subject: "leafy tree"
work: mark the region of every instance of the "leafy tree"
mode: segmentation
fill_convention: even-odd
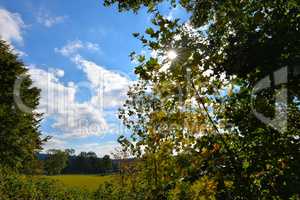
[[[41,175],[45,173],[44,168],[44,162],[41,160],[36,159],[32,160],[33,161],[27,163],[23,168],[21,172],[22,173],[26,174],[27,175]]]
[[[35,111],[39,103],[40,91],[38,88],[32,86],[32,81],[27,73],[27,69],[24,65],[12,51],[9,45],[2,41],[0,41],[0,130],[0,162],[2,166],[7,166],[14,169],[21,169],[25,164],[29,164],[31,160],[35,160],[35,153],[41,149],[42,139],[40,138],[39,123],[41,119],[41,115]],[[16,98],[21,99],[24,104],[34,111],[26,112],[21,110],[15,100]],[[18,90],[14,92],[14,86],[18,80],[23,80]]]
[[[65,149],[65,152],[70,156],[74,155],[75,154],[75,150],[73,149]]]
[[[111,160],[109,155],[104,155],[103,159],[102,157],[103,163],[103,167],[105,170],[106,171],[113,169],[112,168],[112,160]]]
[[[68,151],[63,151],[55,149],[51,149],[47,151],[48,155],[47,158],[45,161],[45,169],[48,175],[53,175],[60,174],[62,171],[67,165],[68,157]]]
[[[68,162],[66,168],[61,172],[64,174],[72,174],[76,173],[83,174],[90,174],[105,173],[108,171],[118,171],[118,167],[117,163],[113,163],[111,159],[110,159],[108,155],[103,158],[98,158],[95,152],[81,152],[77,155],[71,155],[69,154]],[[67,149],[66,152],[70,153],[70,150]]]
[[[134,155],[142,160],[140,170],[137,175],[141,177],[139,187],[147,199],[179,199],[183,196],[188,199],[282,199],[295,198],[299,194],[300,182],[299,172],[300,162],[295,158],[300,158],[299,123],[299,67],[300,49],[299,43],[300,7],[299,2],[293,0],[285,1],[212,1],[208,0],[200,1],[183,0],[179,1],[128,1],[106,0],[105,5],[117,4],[120,11],[129,10],[138,11],[141,6],[146,6],[150,12],[155,12],[152,22],[154,26],[146,29],[146,35],[134,34],[155,56],[150,56],[131,54],[132,58],[137,59],[140,63],[134,70],[141,80],[129,90],[127,100],[119,116],[132,133],[130,138],[120,137],[121,144]],[[172,7],[180,6],[192,15],[189,23],[178,20],[168,20],[158,12],[157,5],[164,2],[170,2]],[[253,107],[266,116],[274,118],[276,109],[280,106],[278,124],[284,121],[284,116],[288,114],[288,121],[286,130],[279,130],[262,122],[253,113]],[[257,83],[267,75],[270,87],[257,92],[253,101],[253,89]],[[275,102],[274,95],[278,93],[278,89],[288,89],[287,103],[283,100]],[[275,71],[285,69],[288,73],[287,81],[284,81],[284,74],[274,75]],[[172,51],[178,55],[175,59],[167,56]],[[185,195],[188,190],[192,196]]]

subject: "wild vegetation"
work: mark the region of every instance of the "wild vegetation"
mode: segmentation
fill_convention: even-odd
[[[51,149],[47,151],[47,154],[38,154],[40,166],[35,168],[38,169],[35,174],[46,174],[50,175],[69,174],[101,174],[114,173],[119,171],[119,167],[121,160],[112,160],[109,155],[106,155],[101,158],[98,157],[95,152],[81,152],[77,155],[75,155],[75,150],[71,149],[60,150],[58,149]]]
[[[295,0],[273,0],[255,1],[235,0],[221,1],[203,0],[199,1],[185,0],[142,0],[138,1],[124,0],[103,0],[106,6],[117,5],[119,11],[132,11],[138,13],[142,7],[146,7],[153,17],[153,26],[146,29],[145,34],[134,33],[148,51],[150,55],[131,53],[131,58],[139,62],[135,69],[139,81],[128,90],[128,98],[119,112],[119,117],[131,132],[131,137],[120,136],[119,141],[123,148],[119,153],[120,158],[135,158],[129,162],[121,163],[118,184],[108,183],[102,184],[94,193],[78,189],[69,189],[49,180],[28,178],[16,173],[25,170],[29,159],[33,160],[36,151],[40,149],[42,142],[37,128],[40,116],[33,111],[30,115],[22,113],[13,103],[13,84],[26,69],[4,42],[0,43],[1,90],[0,100],[1,132],[0,149],[1,168],[6,168],[0,171],[0,199],[110,199],[187,200],[210,199],[300,199],[300,103],[299,99],[300,53],[300,3]],[[185,10],[191,16],[187,22],[180,19],[168,19],[159,12],[159,5],[162,3]],[[39,90],[31,86],[30,76],[26,76],[23,95],[27,102],[35,108],[38,104]]]
[[[126,103],[120,111],[120,118],[132,133],[130,138],[121,137],[120,141],[124,148],[140,159],[140,166],[136,166],[135,173],[127,180],[133,184],[129,189],[136,199],[299,199],[300,188],[299,107],[299,63],[300,47],[299,43],[300,7],[299,2],[293,0],[283,1],[279,0],[265,1],[212,1],[208,0],[200,1],[179,0],[163,1],[131,1],[105,0],[106,5],[116,4],[119,10],[138,12],[140,8],[145,7],[153,14],[153,26],[146,29],[145,35],[133,33],[151,53],[152,56],[131,54],[132,58],[141,63],[134,69],[140,80],[130,89]],[[188,22],[178,19],[168,19],[159,13],[159,3],[168,4],[172,7],[186,10],[191,17]]]
[[[38,88],[32,86],[32,82],[28,74],[26,75],[27,70],[22,62],[18,59],[16,55],[12,53],[9,46],[4,41],[0,41],[0,94],[0,161],[1,165],[16,170],[20,170],[26,168],[26,164],[31,162],[29,161],[34,159],[35,151],[41,150],[41,146],[42,142],[38,128],[41,114],[34,112],[23,113],[15,104],[15,100],[21,99],[29,107],[33,109],[37,108],[39,102],[40,92]],[[14,86],[17,80],[22,80],[23,84],[19,85],[19,93],[15,94],[14,91],[15,87]]]

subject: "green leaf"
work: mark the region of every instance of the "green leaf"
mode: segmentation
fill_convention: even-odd
[[[247,170],[245,169],[249,168],[250,164],[247,160],[246,160],[244,160],[243,163],[243,169]]]
[[[156,33],[154,31],[151,27],[146,29],[146,33],[152,36],[153,35]]]

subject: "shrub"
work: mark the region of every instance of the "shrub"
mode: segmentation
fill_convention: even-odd
[[[97,200],[130,200],[132,199],[126,187],[123,188],[119,186],[106,182],[104,184],[100,185],[96,192],[94,194],[94,199]]]

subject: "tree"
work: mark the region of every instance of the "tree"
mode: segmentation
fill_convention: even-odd
[[[68,151],[63,151],[55,149],[51,149],[47,151],[47,158],[45,161],[45,169],[48,175],[53,175],[60,174],[65,167],[67,166],[68,156]]]
[[[44,162],[41,160],[35,159],[29,162],[23,167],[21,172],[22,174],[31,175],[43,175],[45,173],[44,168]]]
[[[151,188],[143,189],[145,197],[149,199],[167,199],[170,193],[173,199],[179,199],[183,196],[188,199],[205,198],[232,199],[281,199],[296,198],[300,188],[299,166],[300,148],[299,133],[299,87],[299,69],[300,41],[299,34],[300,18],[299,14],[300,7],[299,2],[293,0],[285,1],[209,1],[172,1],[130,1],[106,0],[105,5],[117,4],[120,11],[129,10],[138,11],[141,6],[146,6],[150,12],[155,12],[152,22],[154,26],[146,29],[146,36],[135,33],[134,36],[140,39],[143,45],[157,56],[150,56],[131,54],[132,57],[140,62],[135,71],[140,80],[128,93],[128,98],[119,116],[132,133],[130,138],[120,137],[120,141],[125,149],[130,149],[132,154],[144,161],[138,175],[143,177],[141,186],[151,185]],[[188,24],[177,19],[169,20],[158,12],[157,5],[164,2],[170,2],[172,7],[180,6],[192,15]],[[282,116],[288,115],[287,130],[279,130],[259,120],[253,112],[253,106],[265,116],[273,118],[276,110],[280,106],[278,124],[285,120]],[[252,92],[257,82],[267,76],[271,86],[256,93],[254,101]],[[274,96],[278,93],[278,89],[288,89],[288,102],[274,100]],[[284,74],[274,75],[275,71],[286,69],[288,73],[288,80],[284,81]],[[167,57],[170,52],[176,52],[177,57]],[[205,190],[206,185],[211,185],[211,191]],[[192,196],[185,195],[188,190]]]
[[[193,28],[196,29],[206,26],[206,28],[199,31],[206,33],[206,39],[209,43],[209,50],[205,51],[205,56],[210,56],[209,61],[214,62],[217,58],[218,62],[216,66],[211,66],[217,72],[221,73],[225,71],[229,74],[233,74],[248,80],[256,81],[261,78],[287,65],[296,76],[289,78],[294,80],[299,77],[298,70],[300,52],[298,30],[300,21],[299,10],[299,2],[293,0],[283,1],[279,0],[255,1],[215,1],[205,0],[201,1],[181,0],[182,1],[169,0],[165,1],[161,0],[149,1],[145,0],[132,2],[133,1],[105,0],[104,5],[108,6],[113,4],[117,4],[120,11],[132,10],[136,12],[143,6],[148,7],[149,12],[158,12],[157,8],[160,3],[170,3],[172,7],[181,7],[191,14],[190,22]],[[161,27],[156,31],[147,31],[152,38],[157,38],[158,34],[165,30]],[[203,46],[185,46],[189,49],[200,50]]]
[[[75,155],[69,156],[67,165],[62,172],[63,173],[72,174],[76,173],[83,174],[93,174],[104,173],[110,171],[117,171],[119,166],[111,160],[109,156],[107,155],[103,158],[101,158],[97,157],[96,153],[91,151],[89,152],[80,152],[77,156]],[[69,153],[70,152],[67,148],[67,150],[64,150]]]
[[[105,171],[106,172],[110,170],[112,170],[112,160],[111,160],[109,155],[104,155],[104,157],[102,159],[103,163],[103,167]]]
[[[27,68],[24,65],[12,51],[9,45],[2,41],[0,41],[0,130],[0,162],[2,166],[6,166],[16,170],[21,169],[25,164],[29,164],[30,161],[36,159],[35,156],[36,152],[41,149],[43,141],[40,137],[39,124],[42,115],[35,111],[39,103],[40,91],[38,88],[32,86],[32,81],[29,76]],[[33,110],[29,112],[25,112],[20,108],[15,99],[21,100],[28,107]],[[16,91],[14,87],[19,80],[23,80],[20,86]]]
[[[75,150],[73,149],[65,149],[65,151],[69,156],[73,156],[75,154]]]
[[[100,169],[97,169],[99,164],[99,158],[97,158],[97,156],[95,152],[91,152],[91,151],[87,153],[87,162],[89,163],[89,167],[88,172],[92,174],[93,173],[98,173],[96,172]]]

